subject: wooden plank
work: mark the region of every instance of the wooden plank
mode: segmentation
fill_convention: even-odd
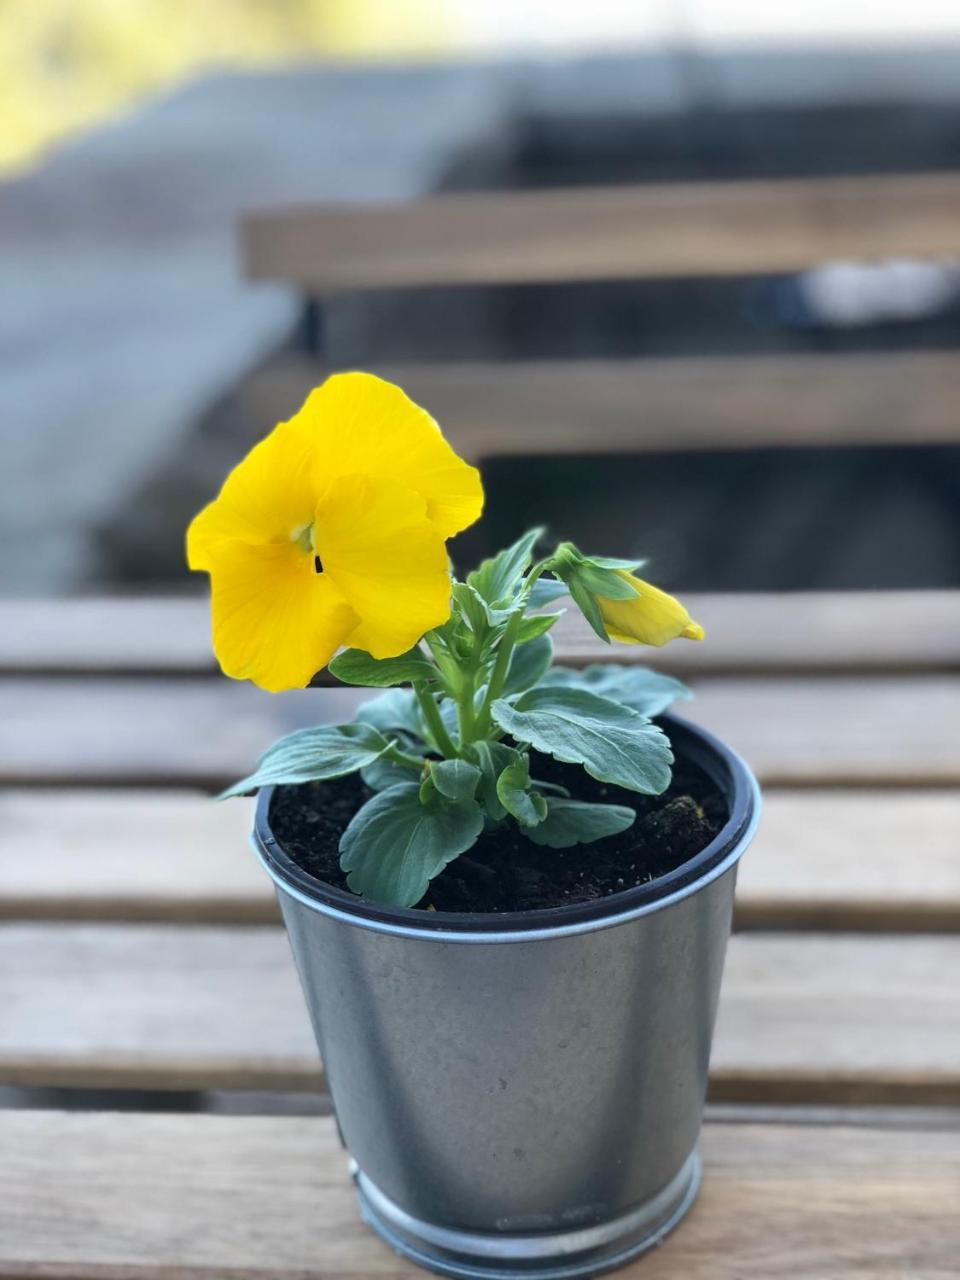
[[[800,793],[774,790],[765,795],[762,821],[754,843],[739,867],[737,894],[737,925],[741,928],[940,930],[960,930],[960,792],[813,791]]]
[[[404,387],[414,400],[428,407],[457,451],[477,462],[500,457],[615,454],[765,447],[956,443],[960,436],[960,365],[954,352],[884,352],[877,354],[816,354],[452,364],[377,367],[374,371]],[[289,415],[329,372],[308,357],[286,355],[251,373],[240,389],[243,416],[252,434]]]
[[[6,924],[0,930],[0,1084],[187,1089],[220,1088],[303,1090],[322,1085],[316,1052],[285,936],[279,928]],[[737,935],[731,941],[713,1059],[711,1097],[726,1101],[776,1102],[960,1104],[960,1009],[955,978],[960,969],[960,937],[756,934]]]
[[[960,590],[923,591],[739,594],[684,594],[691,613],[707,627],[705,644],[675,644],[658,651],[639,646],[609,646],[599,641],[576,610],[570,607],[553,631],[557,662],[579,666],[598,661],[648,664],[679,673],[944,671],[960,669]],[[209,607],[205,598],[99,597],[67,599],[0,600],[0,674],[209,675],[215,671],[209,636]]]
[[[7,791],[0,791],[0,918],[251,923],[276,922],[279,918],[272,885],[249,849],[253,802],[244,798],[218,805],[202,794],[182,791]]]
[[[313,291],[440,284],[471,284],[700,275],[730,275],[798,271],[832,259],[868,259],[894,256],[952,257],[960,250],[960,176],[953,173],[580,188],[566,190],[450,194],[406,204],[287,207],[248,215],[241,227],[247,273],[254,279],[286,280]]]
[[[370,690],[330,689],[271,694],[221,679],[102,680],[12,678],[0,681],[0,783],[32,785],[219,785],[243,775],[269,743],[282,733],[305,724],[348,718]],[[843,785],[954,786],[960,783],[960,681],[948,676],[919,675],[910,677],[705,678],[695,683],[697,697],[689,713],[741,751],[767,785]]]
[[[309,1277],[390,1277],[394,1280],[419,1280],[423,1272],[395,1257],[360,1221],[332,1118],[74,1114],[7,1111],[0,1116],[0,1278],[11,1280],[303,1280]],[[657,1249],[620,1274],[654,1280],[769,1280],[770,1276],[862,1280],[882,1275],[942,1280],[955,1276],[960,1236],[960,1134],[950,1132],[737,1123],[704,1128],[705,1176],[697,1203],[684,1225]]]
[[[248,849],[252,802],[240,799],[221,806],[194,792],[7,791],[0,796],[0,918],[29,920],[137,920],[220,923],[267,923],[278,919],[272,887]],[[737,924],[743,929],[960,930],[960,794],[934,791],[771,791],[765,795],[763,821],[737,879]]]

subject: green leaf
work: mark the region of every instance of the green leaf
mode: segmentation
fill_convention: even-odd
[[[436,678],[438,672],[418,648],[414,648],[401,655],[378,660],[362,650],[348,649],[333,658],[327,668],[337,679],[346,684],[382,688]]]
[[[549,669],[553,655],[553,644],[549,635],[543,635],[516,648],[513,652],[504,685],[503,694],[507,696],[529,689],[537,683]]]
[[[492,605],[512,598],[523,574],[531,564],[533,547],[544,531],[541,527],[527,531],[516,543],[489,559],[483,561],[477,569],[468,574],[467,583],[474,587],[486,602]]]
[[[578,585],[591,594],[614,600],[633,598],[638,594],[636,588],[617,572],[603,567],[589,560],[585,560],[575,571],[575,578]]]
[[[371,764],[390,748],[390,744],[377,729],[367,724],[352,723],[340,726],[323,726],[300,730],[275,742],[260,759],[255,772],[221,793],[220,799],[243,794],[264,786],[276,784],[293,784],[330,779],[348,774]]]
[[[530,790],[529,760],[525,755],[518,755],[517,759],[506,767],[501,773],[496,784],[497,795],[504,809],[512,815],[524,827],[533,827],[543,820],[547,812],[547,802],[543,796]]]
[[[405,782],[410,782],[419,778],[420,770],[404,764],[400,764],[385,757],[381,757],[361,770],[361,777],[363,781],[371,790],[382,791],[392,786]]]
[[[622,832],[632,825],[636,817],[636,811],[626,806],[586,803],[573,800],[551,798],[547,802],[548,810],[546,816],[538,826],[525,830],[525,834],[536,844],[556,848],[567,848],[577,844],[587,844]]]
[[[473,800],[481,777],[481,770],[476,766],[462,759],[431,761],[429,765],[429,773],[436,791],[445,798],[457,802]]]
[[[483,815],[479,805],[474,802],[456,805],[433,805],[426,807],[420,803],[417,784],[410,782],[394,786],[371,798],[354,816],[340,839],[340,865],[347,874],[348,887],[368,900],[402,906],[412,906],[421,900],[430,882],[449,862],[472,846],[483,829]]]
[[[552,613],[544,613],[524,617],[519,624],[516,639],[516,644],[523,644],[528,643],[549,631],[555,623],[562,616],[563,610]]]
[[[644,559],[626,559],[591,555],[587,558],[589,562],[604,569],[623,570],[632,573],[641,568],[648,562]]]
[[[354,721],[371,725],[382,731],[401,730],[412,735],[419,740],[423,740],[423,730],[415,697],[410,689],[393,689],[370,701],[363,703],[356,711]]]
[[[583,615],[599,638],[609,644],[609,640],[599,607],[595,599],[582,585],[577,579],[572,579],[568,587],[570,595]]]
[[[552,667],[540,682],[545,686],[582,688],[633,709],[648,717],[656,716],[669,707],[675,699],[692,699],[692,692],[682,682],[646,667],[611,664],[592,664],[580,671],[562,667]]]
[[[469,583],[462,583],[458,582],[453,585],[453,596],[463,615],[475,635],[482,635],[495,620],[487,603],[474,586]]]
[[[556,579],[540,578],[533,585],[529,598],[529,608],[536,609],[549,605],[569,594],[569,589],[565,583]]]
[[[497,792],[497,781],[502,771],[515,761],[520,759],[520,753],[500,742],[481,740],[469,745],[467,749],[480,768],[481,774],[478,789],[478,797],[489,817],[494,821],[499,821],[506,816],[506,812],[499,799]]]
[[[545,686],[529,690],[513,703],[500,699],[493,704],[492,712],[495,722],[518,742],[527,743],[563,762],[581,764],[593,778],[646,794],[661,794],[669,784],[673,758],[669,741],[664,733],[638,712],[581,689]]]

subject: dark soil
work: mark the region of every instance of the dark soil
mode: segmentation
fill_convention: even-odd
[[[526,839],[509,820],[493,831],[483,834],[469,853],[454,860],[433,882],[418,907],[450,912],[516,912],[586,903],[639,885],[671,871],[696,855],[719,831],[727,817],[726,800],[702,769],[681,760],[676,764],[672,785],[662,796],[648,797],[592,780],[578,767],[563,765],[532,753],[532,776],[566,786],[575,799],[628,805],[638,812],[634,825],[618,836],[566,849],[543,848]],[[346,878],[339,865],[338,839],[357,809],[372,794],[357,775],[335,781],[277,788],[269,811],[272,831],[287,855],[311,876],[337,888],[346,889]]]

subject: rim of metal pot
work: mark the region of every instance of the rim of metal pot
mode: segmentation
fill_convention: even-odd
[[[640,885],[587,903],[521,912],[488,913],[434,912],[369,903],[308,874],[285,853],[269,826],[269,813],[274,787],[263,788],[258,796],[252,841],[255,852],[275,883],[298,902],[328,917],[390,935],[448,942],[483,943],[528,941],[603,929],[660,910],[686,897],[722,875],[736,863],[752,837],[760,816],[760,791],[752,772],[740,757],[710,732],[675,715],[657,717],[667,730],[676,752],[702,768],[728,799],[730,811],[724,826],[704,849],[672,871]]]

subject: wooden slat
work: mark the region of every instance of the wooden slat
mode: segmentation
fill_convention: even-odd
[[[264,923],[278,919],[272,887],[247,847],[253,802],[241,799],[217,806],[201,795],[181,792],[0,791],[0,919],[200,921],[210,923]],[[808,791],[801,793],[772,790],[765,795],[763,821],[738,876],[737,926],[752,929],[938,930],[960,931],[960,795],[946,792]]]
[[[285,937],[279,928],[6,924],[0,931],[0,1083],[101,1087],[303,1089],[321,1085],[316,1053]],[[745,934],[731,940],[712,1067],[711,1097],[721,1100],[776,1102],[790,1101],[955,1104],[960,1102],[960,1011],[955,977],[960,970],[960,937]]]
[[[639,646],[608,646],[599,641],[576,610],[570,607],[553,631],[557,662],[578,666],[597,661],[649,664],[680,673],[957,670],[960,666],[960,591],[922,591],[684,595],[691,612],[708,630],[704,644],[674,644],[656,652]],[[209,675],[215,670],[209,635],[209,606],[203,598],[96,598],[0,600],[0,674]]]
[[[955,443],[960,439],[960,362],[953,352],[884,352],[876,354],[805,354],[663,359],[593,360],[389,366],[373,370],[403,387],[414,400],[428,407],[457,451],[478,463],[499,457],[616,454],[767,447]],[[251,373],[239,389],[245,421],[263,428],[288,416],[328,372],[308,357],[284,356]]]
[[[272,884],[248,848],[254,802],[245,798],[218,805],[203,794],[179,791],[0,791],[0,918],[247,923],[275,922],[279,919]]]
[[[740,864],[737,892],[737,925],[744,928],[960,930],[960,792],[921,792],[841,791],[829,792],[770,791],[765,795],[762,821],[753,845]]]
[[[8,784],[199,784],[217,786],[248,771],[255,759],[276,736],[302,724],[346,718],[370,690],[313,690],[275,695],[220,679],[102,680],[12,678],[0,681],[0,782]],[[691,714],[743,753],[767,785],[957,785],[960,781],[960,682],[951,676],[905,677],[706,678],[698,681]]]
[[[315,290],[434,284],[473,284],[797,271],[833,259],[903,256],[953,256],[959,251],[960,175],[936,174],[831,178],[446,195],[403,205],[292,207],[249,215],[242,226],[247,273],[255,279],[281,279]]]
[[[8,1112],[0,1115],[0,1279],[9,1280],[306,1280],[310,1277],[390,1277],[394,1280],[421,1280],[422,1271],[394,1256],[360,1221],[332,1118],[127,1115]],[[639,1280],[791,1280],[861,1280],[881,1276],[942,1280],[954,1276],[960,1241],[960,1135],[954,1132],[833,1126],[707,1124],[703,1137],[705,1174],[698,1200],[687,1221],[657,1249],[619,1274]]]

